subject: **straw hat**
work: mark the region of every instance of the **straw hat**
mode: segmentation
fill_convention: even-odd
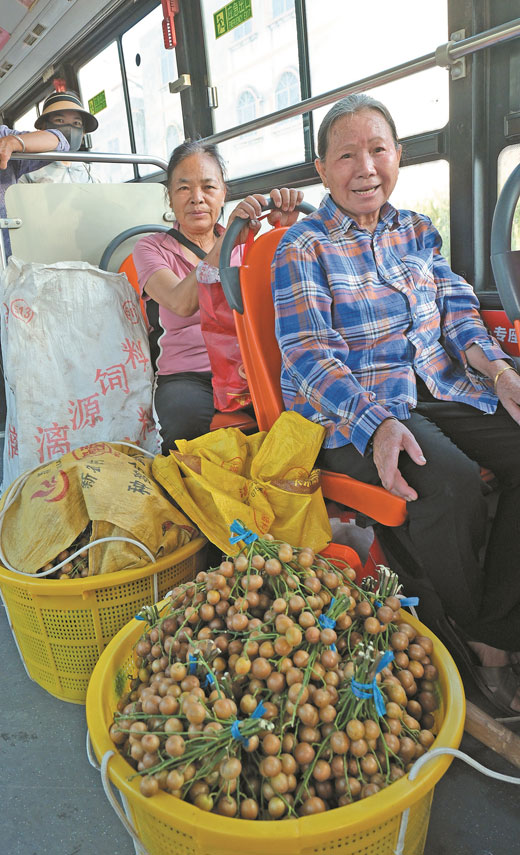
[[[98,121],[91,113],[85,110],[78,96],[74,92],[67,91],[65,92],[53,92],[44,101],[41,115],[35,120],[34,127],[37,129],[45,129],[46,120],[52,113],[64,110],[75,110],[81,114],[83,121],[84,131],[88,133],[93,132],[98,126]]]

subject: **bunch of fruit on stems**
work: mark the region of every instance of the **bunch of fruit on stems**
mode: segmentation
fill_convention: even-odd
[[[119,705],[109,732],[112,740],[140,778],[140,793],[151,797],[161,790],[220,815],[250,819],[276,819],[310,815],[367,798],[399,779],[434,742],[437,668],[431,663],[432,639],[418,635],[410,623],[399,619],[398,579],[387,567],[378,567],[378,580],[370,578],[357,585],[355,571],[346,563],[315,555],[312,549],[275,541],[269,534],[259,538],[234,521],[245,545],[239,555],[175,588],[167,605],[144,608],[140,614],[149,624],[133,651],[137,674]]]
[[[69,547],[61,552],[51,561],[39,569],[37,573],[45,573],[47,579],[63,579],[84,578],[88,576],[88,552],[85,548],[90,542],[92,531],[92,524],[90,521],[87,526],[78,536]],[[56,568],[55,572],[50,572],[54,567]]]

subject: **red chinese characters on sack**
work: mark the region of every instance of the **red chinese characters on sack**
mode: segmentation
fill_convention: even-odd
[[[102,394],[105,396],[109,391],[120,389],[126,394],[129,394],[129,389],[126,371],[124,365],[118,364],[105,369],[97,369],[94,382],[100,382]]]
[[[10,308],[13,316],[25,323],[29,323],[35,315],[33,311],[23,298],[17,298],[11,302]]]
[[[143,406],[139,406],[138,411],[138,422],[140,423],[141,427],[139,432],[139,436],[145,439],[148,432],[155,430],[155,426],[152,419],[150,410],[146,410]]]
[[[133,324],[137,324],[139,321],[141,316],[140,313],[132,301],[128,300],[122,304],[123,311],[127,319]]]
[[[85,445],[73,450],[72,454],[74,458],[79,460],[92,455],[112,454],[117,457],[121,456],[119,451],[114,450],[108,443],[100,442]]]
[[[37,427],[38,435],[35,436],[38,446],[38,453],[40,464],[48,459],[68,453],[71,449],[68,439],[69,426],[59,426],[55,421],[52,426],[48,428]]]
[[[86,427],[94,427],[96,423],[103,421],[100,411],[100,405],[98,400],[98,393],[82,399],[73,400],[69,401],[69,412],[72,416],[71,423],[72,430],[79,430]]]
[[[143,352],[141,341],[134,341],[126,338],[122,345],[122,349],[123,353],[127,353],[128,355],[125,365],[130,363],[133,369],[137,369],[137,365],[143,365],[143,370],[146,371],[146,368],[150,361],[148,357]]]
[[[13,425],[9,425],[7,441],[8,441],[8,457],[11,459],[18,456],[18,438],[16,430]]]

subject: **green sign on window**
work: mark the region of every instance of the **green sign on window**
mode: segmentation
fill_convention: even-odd
[[[107,107],[105,91],[103,90],[88,101],[88,104],[90,113],[94,115]]]
[[[215,37],[218,38],[241,24],[252,17],[252,0],[233,0],[214,14]]]

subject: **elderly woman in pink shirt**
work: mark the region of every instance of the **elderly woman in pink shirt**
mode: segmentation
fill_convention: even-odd
[[[201,332],[197,281],[219,282],[219,257],[225,228],[218,223],[226,193],[224,166],[216,147],[198,140],[181,144],[173,151],[167,170],[167,187],[170,204],[176,218],[174,225],[181,235],[205,253],[205,259],[201,261],[196,253],[167,233],[156,233],[139,240],[134,248],[133,256],[151,328],[150,337],[151,350],[156,369],[154,408],[161,435],[163,453],[167,454],[176,439],[190,439],[208,432],[215,411],[209,357]],[[271,199],[281,208],[269,214],[269,221],[290,225],[298,218],[295,208],[303,198],[301,191],[285,188],[271,190]],[[250,218],[252,230],[259,230],[257,219],[266,200],[261,194],[254,194],[241,201],[230,215],[229,222],[237,217]],[[241,243],[246,239],[248,227],[244,226],[232,255],[232,263],[241,264]]]

